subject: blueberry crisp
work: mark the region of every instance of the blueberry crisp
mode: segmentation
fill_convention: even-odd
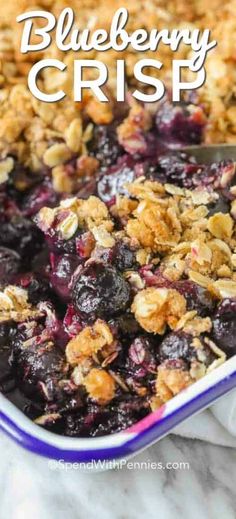
[[[174,107],[166,97],[154,110],[133,101],[119,109],[113,105],[114,119],[95,124],[82,155],[75,145],[72,157],[67,154],[68,147],[55,136],[45,153],[42,171],[36,172],[12,152],[1,158],[0,167],[0,391],[38,425],[59,434],[75,437],[98,436],[124,430],[216,368],[236,353],[236,186],[235,165],[231,160],[210,165],[200,164],[180,151],[181,144],[199,143],[203,140],[207,118],[201,105],[187,99]],[[68,142],[75,142],[78,134],[78,123],[72,122]],[[90,125],[86,114],[84,124]]]

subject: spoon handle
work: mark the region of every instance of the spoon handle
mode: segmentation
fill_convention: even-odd
[[[211,145],[198,145],[186,146],[180,149],[181,151],[195,157],[198,163],[204,163],[206,164],[230,159],[236,162],[236,144],[215,144]]]

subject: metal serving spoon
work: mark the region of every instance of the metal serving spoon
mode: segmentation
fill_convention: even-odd
[[[194,145],[182,147],[180,151],[185,153],[194,157],[199,164],[207,164],[224,160],[228,160],[230,159],[236,162],[236,144],[216,144],[212,145]]]

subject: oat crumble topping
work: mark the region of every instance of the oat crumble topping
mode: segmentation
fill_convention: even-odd
[[[106,347],[111,345],[113,341],[113,337],[111,331],[109,327],[106,323],[101,320],[97,320],[92,327],[86,327],[75,337],[68,342],[66,349],[66,356],[69,363],[74,366],[75,365],[80,364],[80,361],[87,357],[89,357]]]
[[[61,85],[69,97],[60,103],[48,105],[33,98],[28,92],[26,83],[29,70],[35,59],[49,57],[48,50],[36,57],[34,53],[20,55],[19,48],[22,28],[15,20],[17,15],[35,8],[51,10],[56,16],[65,5],[60,0],[40,1],[12,0],[1,9],[0,34],[0,68],[1,112],[0,149],[4,157],[7,153],[17,154],[19,160],[35,171],[40,170],[44,164],[54,168],[72,158],[74,153],[87,154],[87,145],[93,134],[93,124],[110,124],[114,116],[112,103],[102,104],[88,95],[83,103],[73,103],[72,98],[72,66],[75,55],[71,51],[64,56],[54,45],[50,50],[50,58],[63,59],[68,68],[66,73],[46,70],[41,80],[44,91],[49,92],[57,85]],[[176,2],[159,0],[145,1],[141,9],[137,2],[115,2],[101,0],[95,3],[82,0],[72,0],[69,5],[77,12],[76,21],[81,29],[91,26],[95,29],[102,26],[108,28],[115,10],[121,6],[128,7],[130,14],[128,27],[131,31],[143,26],[148,30],[154,27],[159,29],[184,27],[189,24],[194,28],[209,28],[212,32],[212,38],[218,40],[218,46],[209,55],[206,62],[207,80],[200,92],[200,103],[204,104],[208,120],[205,136],[206,142],[234,142],[236,132],[234,99],[235,95],[235,25],[234,20],[235,0],[228,0],[223,4],[218,0],[214,0],[206,11],[204,2],[197,0]],[[134,103],[126,120],[119,126],[118,135],[127,148],[138,143],[134,136],[140,132],[140,125],[136,128],[137,120],[141,118],[139,105]],[[134,88],[133,68],[136,58],[135,53],[129,48],[123,53],[119,54],[118,58],[125,58],[128,77],[128,85]],[[109,68],[109,88],[115,89],[115,68],[116,52],[112,50],[103,54],[102,58]],[[163,46],[158,50],[158,58],[164,61],[165,65],[159,74],[167,83],[170,76],[171,52]],[[147,131],[150,124],[149,114],[146,110],[142,116],[142,130]],[[188,49],[180,45],[176,58],[187,58]],[[101,59],[99,52],[91,51],[85,54],[87,59]],[[87,126],[82,123],[85,114],[91,121]],[[150,50],[141,57],[154,58],[153,54]],[[79,51],[78,60],[83,52]]]

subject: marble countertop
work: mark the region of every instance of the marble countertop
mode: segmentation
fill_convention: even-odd
[[[236,503],[235,483],[236,479],[236,449],[212,445],[198,440],[189,440],[174,436],[169,436],[134,458],[133,461],[143,462],[149,460],[161,462],[185,462],[190,464],[189,470],[131,470],[127,468],[94,474],[81,472],[71,469],[67,471],[60,469],[52,470],[48,465],[48,461],[24,451],[0,432],[0,450],[1,454],[0,473],[0,519],[23,519],[32,517],[36,519],[78,519],[134,519],[145,518],[174,519],[178,517],[185,519],[235,519]]]

